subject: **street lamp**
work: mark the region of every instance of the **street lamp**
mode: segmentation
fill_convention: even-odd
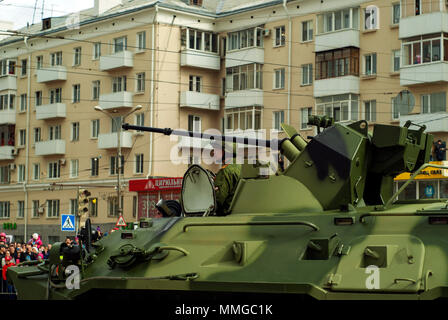
[[[118,145],[117,152],[118,171],[117,174],[117,192],[118,212],[119,216],[121,216],[123,212],[122,213],[123,207],[123,203],[121,203],[121,190],[120,173],[122,165],[122,161],[121,160],[122,156],[121,149],[121,143],[122,123],[120,123],[118,127],[117,138],[117,147]],[[138,110],[142,109],[142,105],[137,105],[137,106],[133,108],[130,112],[126,113],[122,118],[124,120],[120,122],[124,122],[125,118],[134,112],[138,111]],[[107,115],[114,122],[114,118],[100,106],[95,106],[94,109],[103,113]],[[114,112],[118,112],[115,109]]]

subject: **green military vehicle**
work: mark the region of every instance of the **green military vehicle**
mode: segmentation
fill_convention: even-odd
[[[394,193],[393,178],[403,172],[413,172],[411,180],[423,169],[427,167],[433,139],[431,135],[424,133],[424,126],[412,130],[410,121],[404,127],[375,124],[371,133],[365,120],[349,124],[335,123],[324,117],[311,117],[309,122],[323,129],[307,143],[291,126],[283,125],[287,138],[280,141],[263,141],[247,138],[231,141],[277,148],[290,162],[284,171],[271,175],[261,173],[263,167],[259,162],[243,164],[240,178],[227,215],[216,216],[217,207],[212,175],[198,165],[192,165],[184,175],[180,206],[160,204],[167,218],[143,219],[135,230],[119,230],[97,241],[88,219],[79,236],[85,248],[62,248],[60,243],[54,245],[47,260],[10,268],[6,276],[15,286],[19,299],[81,299],[95,296],[119,298],[167,293],[171,297],[184,294],[203,293],[207,298],[229,293],[270,295],[285,294],[318,299],[432,299],[448,296],[448,242],[445,238],[448,231],[448,202],[437,200],[396,201],[406,184]],[[194,133],[174,130],[132,126],[124,123],[122,128],[190,136]],[[201,138],[214,139],[219,138],[204,134]]]

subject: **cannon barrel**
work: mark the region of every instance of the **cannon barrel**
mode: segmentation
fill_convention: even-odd
[[[125,122],[121,127],[125,130],[135,130],[159,133],[166,135],[172,135],[190,137],[194,137],[212,141],[234,143],[238,143],[255,146],[266,147],[278,150],[278,146],[282,142],[276,139],[270,140],[259,139],[244,137],[238,137],[219,135],[188,131],[186,130],[179,130],[168,128],[158,128],[142,126],[135,125],[131,125]]]

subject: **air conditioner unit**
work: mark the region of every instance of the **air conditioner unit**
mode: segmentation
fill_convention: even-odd
[[[13,164],[9,164],[10,171],[11,170],[15,170],[16,169],[16,165],[12,163]]]
[[[263,31],[263,35],[266,37],[270,35],[270,29],[264,29]]]
[[[62,165],[62,166],[66,164],[66,159],[62,159],[60,160],[59,161],[60,165]]]

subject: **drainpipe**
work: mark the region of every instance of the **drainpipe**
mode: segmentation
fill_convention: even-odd
[[[28,237],[27,236],[27,232],[28,224],[27,226],[29,206],[28,191],[27,187],[28,187],[29,163],[29,158],[30,136],[30,111],[31,107],[30,103],[31,77],[31,54],[28,54],[28,59],[27,72],[28,76],[27,83],[27,108],[26,127],[27,133],[26,137],[27,141],[26,146],[26,151],[25,174],[25,179],[23,187],[24,187],[25,198],[24,207],[24,241],[27,241]],[[29,50],[27,42],[27,37],[24,40],[27,50]]]
[[[286,4],[287,0],[283,0],[283,6],[288,17],[289,23],[289,29],[288,36],[289,40],[288,49],[288,92],[287,113],[287,124],[290,125],[291,123],[290,119],[291,99],[291,63],[292,43],[292,22]]]
[[[158,10],[158,6],[156,3],[155,8],[155,13],[153,21],[152,32],[152,38],[151,40],[152,44],[151,71],[151,77],[150,100],[150,127],[153,127],[154,109],[154,84],[155,86],[154,78],[154,74],[155,74],[154,70],[155,62],[154,64],[155,56],[155,27],[157,19]],[[153,157],[153,134],[151,131],[150,135],[149,158],[149,165],[147,179],[152,175],[152,167]]]

